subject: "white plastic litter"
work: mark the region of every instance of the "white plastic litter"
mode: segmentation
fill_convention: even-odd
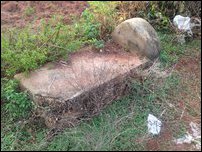
[[[180,15],[176,15],[173,20],[173,24],[180,30],[182,30],[186,32],[190,35],[193,35],[192,30],[194,27],[198,27],[201,28],[201,20],[198,18],[192,17],[192,21],[190,17],[184,17]]]
[[[149,133],[153,133],[151,134],[156,135],[160,133],[162,122],[156,118],[156,117],[151,114],[148,115],[147,124]]]
[[[192,122],[188,125],[190,125],[192,132],[192,133],[187,132],[182,138],[175,139],[174,142],[177,144],[182,144],[186,143],[188,144],[195,143],[195,145],[194,145],[196,149],[201,149],[201,130],[199,126],[200,125],[198,125],[195,123]]]
[[[191,26],[190,19],[191,21],[190,17],[184,17],[180,15],[176,15],[173,20],[174,25],[178,27],[178,29],[186,31],[190,31],[191,30]]]
[[[197,139],[201,138],[201,130],[198,124],[192,122],[188,125],[190,125],[192,132],[193,137]]]
[[[188,143],[189,144],[192,142],[193,138],[188,132],[187,134],[182,137],[175,140],[175,143],[178,144]]]

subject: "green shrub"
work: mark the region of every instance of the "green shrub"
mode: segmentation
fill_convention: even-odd
[[[28,27],[24,29],[16,29],[1,33],[2,42],[1,43],[2,49],[1,58],[2,62],[1,69],[3,76],[9,77],[13,77],[16,73],[21,72],[29,72],[29,71],[37,68],[45,63],[45,62],[57,60],[57,59],[66,55],[67,56],[70,51],[73,51],[73,49],[68,47],[75,39],[74,33],[67,30],[70,27],[61,24],[60,21],[54,28],[50,24],[44,22],[41,27],[40,27],[34,31]],[[78,45],[78,40],[74,42]],[[76,49],[79,47],[75,48]]]
[[[170,27],[169,18],[162,13],[158,11],[157,11],[153,6],[148,14],[148,17],[149,21],[151,24],[152,25],[153,25],[156,30],[169,30]]]
[[[3,77],[13,77],[16,73],[23,72],[28,72],[39,67],[47,62],[57,60],[63,57],[67,58],[69,53],[78,49],[84,45],[93,45],[97,48],[102,48],[104,45],[104,40],[108,39],[116,23],[115,2],[90,2],[90,7],[84,11],[80,19],[76,22],[71,25],[63,25],[61,16],[55,16],[47,22],[43,21],[41,25],[33,30],[31,26],[23,29],[15,29],[11,30],[3,31],[1,35],[2,42],[1,43],[2,51],[1,55],[2,55],[1,61],[2,61],[1,69]]]
[[[2,56],[2,65],[3,71],[6,76],[10,76],[12,77],[15,73],[20,72],[24,72],[24,71],[28,72],[29,70],[37,68],[39,66],[45,62],[47,58],[46,57],[47,51],[43,49],[41,49],[35,44],[40,40],[38,36],[34,34],[33,34],[27,29],[25,30],[13,30],[2,34],[2,50],[3,50],[1,54]]]
[[[15,80],[1,79],[2,86],[1,91],[1,99],[4,100],[5,100],[5,109],[8,113],[13,119],[16,119],[20,117],[24,117],[28,116],[28,115],[30,111],[32,106],[32,102],[29,100],[28,95],[24,92],[18,92],[18,82]]]
[[[95,26],[94,29],[95,27],[98,31],[100,41],[101,39],[106,40],[110,37],[111,33],[117,24],[117,14],[115,9],[117,4],[116,2],[107,2],[89,1],[90,7],[83,12],[82,17],[87,21],[85,22],[89,22]],[[94,38],[96,38],[95,36]]]
[[[102,40],[98,40],[94,38],[89,40],[88,39],[88,43],[91,45],[93,45],[96,49],[100,49],[104,47],[104,41]]]
[[[157,30],[161,30],[165,31],[165,30],[169,31],[172,30],[171,25],[170,27],[170,22],[177,14],[181,14],[185,16],[190,16],[190,14],[200,16],[200,1],[195,2],[189,1],[188,2],[184,1],[136,1],[124,2],[122,1],[117,3],[117,7],[120,21],[123,21],[130,18],[137,17],[141,17],[148,20],[151,25]],[[195,11],[194,7],[195,8],[197,9]]]
[[[100,49],[104,47],[104,41],[102,40],[95,40],[94,42],[93,40],[93,45],[98,49]]]

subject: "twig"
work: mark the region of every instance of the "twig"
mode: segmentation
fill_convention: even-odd
[[[115,126],[121,121],[125,118],[127,118],[134,114],[134,112],[131,112],[131,113],[121,118],[117,121],[115,122]]]
[[[50,89],[52,85],[55,80],[56,76],[55,75],[53,79],[52,79],[51,83],[48,88],[48,94],[50,91]]]
[[[165,113],[166,109],[164,109],[160,116],[161,118],[164,113]]]
[[[182,119],[186,106],[185,106],[180,117],[180,121]]]
[[[58,48],[63,49],[67,51],[71,51],[63,47],[59,46],[53,44],[47,43],[47,45]]]
[[[55,31],[49,38],[48,40],[39,47],[39,51],[45,44],[47,44],[50,39],[55,35],[57,31]]]

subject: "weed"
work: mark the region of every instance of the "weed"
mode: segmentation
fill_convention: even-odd
[[[27,16],[31,16],[34,12],[35,14],[35,9],[32,7],[29,6],[25,9],[24,14]]]
[[[19,29],[9,30],[1,34],[2,40],[2,64],[1,66],[3,75],[9,77],[13,77],[16,73],[21,72],[29,72],[29,71],[37,68],[42,65],[46,62],[56,60],[62,57],[67,57],[69,53],[78,49],[82,46],[87,44],[93,45],[97,48],[102,48],[104,45],[104,41],[100,39],[104,29],[102,28],[108,28],[109,20],[111,23],[111,20],[107,19],[107,23],[102,23],[102,20],[98,18],[100,13],[106,13],[105,16],[110,14],[110,10],[112,10],[108,8],[112,5],[104,4],[103,2],[101,9],[97,12],[96,10],[99,2],[92,2],[89,10],[84,11],[80,20],[71,25],[63,25],[61,16],[55,16],[48,22],[42,21],[42,25],[35,30],[31,30],[31,26],[24,29]],[[107,32],[110,34],[111,30]],[[91,13],[91,9],[93,10]]]
[[[117,24],[117,15],[115,10],[116,4],[117,6],[116,2],[106,2],[108,3],[102,2],[92,2],[94,1],[90,2],[89,1],[90,7],[83,12],[83,15],[86,20],[87,17],[87,20],[96,25],[98,25],[99,37],[99,39],[107,40],[110,37],[111,33]],[[95,36],[94,38],[96,38]]]
[[[89,44],[93,44],[92,45],[96,47],[94,48],[100,49],[104,47],[104,41],[103,40],[99,40],[92,38],[94,39],[89,40]]]
[[[175,122],[177,123],[172,126],[173,128],[171,129],[175,130],[173,133],[174,138],[179,139],[177,138],[181,138],[186,134],[187,130],[186,125],[183,121],[178,121],[180,122]]]
[[[40,50],[34,45],[34,41],[36,44],[37,37],[36,35],[32,35],[28,30],[24,30],[23,32],[17,31],[9,31],[8,33],[4,33],[2,36],[2,50],[3,48],[2,57],[2,65],[3,71],[6,76],[13,76],[15,73],[25,71],[29,71],[30,69],[34,69],[36,68],[43,63],[46,59],[46,52],[42,50]]]
[[[100,113],[99,116],[94,117],[88,122],[81,122],[80,125],[73,128],[67,128],[63,133],[56,136],[50,143],[45,146],[40,146],[45,144],[44,138],[35,144],[29,145],[24,146],[23,150],[28,150],[32,149],[37,150],[71,150],[69,151],[78,150],[105,150],[109,151],[114,150],[145,150],[145,144],[136,142],[140,137],[144,136],[148,136],[147,129],[147,119],[149,112],[161,118],[162,122],[166,117],[160,117],[160,115],[165,108],[169,111],[167,111],[168,115],[170,111],[174,117],[170,120],[174,120],[180,113],[176,113],[173,108],[168,108],[167,102],[170,95],[169,91],[176,91],[177,88],[175,86],[179,80],[177,76],[172,76],[163,81],[161,80],[153,80],[149,78],[142,83],[138,81],[134,81],[131,87],[131,94],[120,99],[114,102]],[[181,129],[180,123],[174,127]],[[158,84],[154,88],[154,83]],[[181,132],[178,134],[182,134],[182,130]],[[176,136],[178,135],[176,132]]]
[[[32,104],[30,100],[29,99],[27,94],[23,92],[19,92],[17,91],[18,87],[18,82],[15,80],[9,80],[3,79],[1,80],[3,85],[2,84],[1,94],[1,98],[6,101],[5,105],[5,109],[9,114],[12,119],[20,118],[21,117],[25,117],[29,115],[29,112],[32,106]]]
[[[146,8],[147,4],[147,2],[139,1],[135,1],[131,2],[133,1],[127,2],[122,1],[117,3],[117,7],[116,7],[118,10],[119,18],[119,22],[121,22],[127,19],[129,19],[135,17],[144,17],[145,15]]]
[[[187,50],[194,46],[200,46],[199,43],[201,42],[198,40],[194,40],[190,42],[186,42],[186,43],[182,45],[179,43],[174,42],[175,36],[174,34],[170,34],[166,33],[158,32],[159,38],[160,38],[161,48],[160,56],[159,57],[163,67],[169,67],[177,63],[178,59],[187,52]],[[198,48],[199,50],[201,49],[199,48]]]
[[[71,47],[74,45],[72,43],[74,39],[74,36],[71,32],[68,36],[67,31],[63,33],[60,31],[64,31],[69,27],[60,24],[60,22],[54,27],[53,27],[47,23],[43,23],[41,28],[37,32],[33,31],[29,28],[20,30],[15,29],[2,34],[2,50],[3,48],[2,55],[2,71],[4,76],[10,77],[19,72],[29,72],[29,71],[37,68],[42,65],[46,62],[55,60],[63,56],[67,56],[69,52],[79,48],[78,41],[75,41],[75,47]]]

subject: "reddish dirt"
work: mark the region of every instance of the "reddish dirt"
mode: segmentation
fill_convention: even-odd
[[[169,143],[172,139],[173,134],[172,133],[169,128],[169,125],[164,125],[162,128],[160,135],[156,137],[148,139],[146,146],[147,150],[152,151],[159,151],[163,149],[166,150],[170,150],[168,146]]]
[[[147,146],[146,147],[148,151],[159,151],[160,149],[160,143],[157,143],[159,142],[153,139],[149,139],[147,142]]]
[[[198,55],[198,56],[194,58],[192,57],[185,57],[180,59],[176,66],[176,70],[180,72],[181,73],[185,73],[183,74],[189,73],[193,74],[198,78],[200,78],[201,72],[200,73],[201,69],[200,64],[201,59],[201,55]]]
[[[179,61],[175,67],[175,71],[179,73],[183,84],[191,90],[191,92],[187,92],[184,90],[180,91],[179,97],[183,97],[187,99],[188,103],[184,103],[186,102],[182,100],[179,100],[177,107],[183,109],[187,104],[191,107],[186,107],[183,115],[181,119],[186,125],[188,132],[191,132],[191,128],[189,127],[189,123],[192,122],[199,124],[201,124],[201,101],[199,97],[197,96],[201,87],[201,54],[198,50],[198,52],[193,52],[194,56],[188,55],[183,56]],[[154,150],[160,150],[179,151],[190,151],[197,150],[190,144],[178,144],[178,145],[172,142],[173,138],[173,132],[170,128],[168,124],[163,127],[161,132],[159,136],[148,140],[146,146],[147,150],[151,151]],[[192,116],[189,112],[190,108],[192,108],[198,113],[194,116]],[[177,133],[179,128],[176,128]],[[176,124],[178,120],[177,118],[176,122]],[[194,50],[189,50],[192,51]]]
[[[198,51],[195,56],[186,56],[180,59],[180,60],[176,66],[176,69],[179,73],[182,78],[183,84],[187,85],[189,90],[191,91],[190,93],[185,91],[181,92],[181,96],[183,96],[189,101],[188,103],[190,107],[194,107],[194,109],[199,115],[201,112],[201,101],[200,97],[201,91],[201,53]],[[186,116],[185,121],[189,118],[193,121],[200,118],[200,116],[195,117],[195,119],[191,116],[187,115],[188,116],[184,115]],[[188,109],[186,109],[186,112],[188,112]]]
[[[172,141],[174,140],[172,129],[171,131],[169,124],[168,124],[163,127],[162,126],[162,130],[159,136],[157,137],[153,137],[155,138],[148,139],[146,146],[147,150],[152,151],[190,151],[195,150],[191,144],[176,144]]]
[[[86,1],[3,1],[1,4],[1,28],[8,27],[8,28],[13,27],[24,28],[27,24],[31,23],[35,25],[36,26],[39,24],[41,19],[49,19],[55,15],[60,15],[64,17],[63,22],[68,24],[72,22],[71,14],[72,15],[79,16],[85,9],[88,5]],[[29,8],[32,8],[34,11],[34,13],[29,13]]]
[[[71,59],[71,56],[79,56],[83,55],[82,56],[87,53],[96,54],[96,53],[101,54],[121,54],[125,55],[130,53],[126,51],[124,51],[124,48],[118,44],[116,43],[112,40],[108,41],[107,41],[104,46],[103,48],[99,49],[92,46],[84,47],[80,49],[75,52],[74,52],[69,55]]]

